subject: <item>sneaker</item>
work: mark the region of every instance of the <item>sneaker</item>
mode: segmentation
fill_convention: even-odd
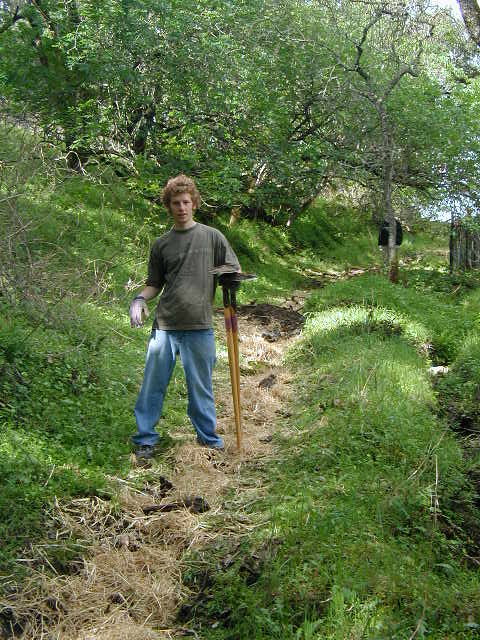
[[[152,445],[141,445],[136,449],[135,454],[137,459],[140,459],[145,460],[150,459],[154,457],[155,449],[156,448]]]

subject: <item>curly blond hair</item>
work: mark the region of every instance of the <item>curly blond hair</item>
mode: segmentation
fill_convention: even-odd
[[[162,201],[165,206],[170,209],[171,198],[176,195],[186,192],[190,194],[194,207],[197,208],[200,204],[200,194],[193,179],[183,174],[181,174],[168,180],[162,192]]]

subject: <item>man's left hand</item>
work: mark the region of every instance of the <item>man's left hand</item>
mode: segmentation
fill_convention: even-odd
[[[144,298],[142,297],[137,297],[131,303],[129,315],[130,315],[131,327],[141,327],[144,323],[144,319],[148,318],[149,314],[148,307]]]

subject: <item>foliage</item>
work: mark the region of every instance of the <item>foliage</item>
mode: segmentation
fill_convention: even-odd
[[[295,219],[291,226],[289,235],[299,247],[307,247],[319,251],[334,247],[357,232],[362,233],[369,228],[370,223],[365,218],[360,211],[353,209],[339,199],[333,199],[319,198],[302,216]]]
[[[4,97],[2,108],[12,119],[39,124],[48,140],[63,143],[66,166],[79,170],[92,163],[109,164],[118,174],[128,177],[132,188],[153,199],[166,178],[183,170],[196,176],[207,204],[217,210],[240,206],[244,215],[279,224],[304,213],[309,202],[340,180],[357,183],[374,196],[381,191],[387,147],[393,163],[392,183],[421,192],[428,201],[437,196],[432,190],[439,187],[447,194],[466,193],[476,197],[478,144],[478,85],[451,82],[458,70],[452,48],[461,49],[462,35],[447,14],[415,1],[405,12],[395,2],[307,3],[290,0],[250,0],[241,3],[111,0],[100,3],[90,0],[66,2],[27,2],[0,4],[0,86]]]

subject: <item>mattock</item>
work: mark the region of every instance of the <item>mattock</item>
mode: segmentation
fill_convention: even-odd
[[[242,445],[241,411],[240,390],[239,340],[238,337],[238,321],[237,314],[236,293],[242,281],[252,279],[256,277],[254,274],[247,274],[235,270],[235,267],[227,264],[213,269],[209,272],[218,276],[218,282],[222,286],[224,314],[231,384],[235,421],[235,425],[237,448],[240,452]]]

